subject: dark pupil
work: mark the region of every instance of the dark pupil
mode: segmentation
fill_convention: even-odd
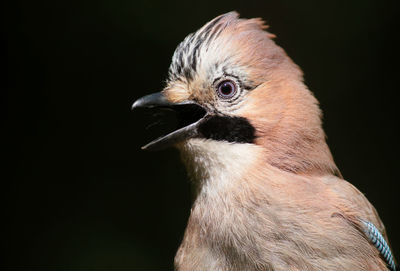
[[[224,95],[230,95],[232,93],[233,89],[232,85],[230,84],[232,83],[225,82],[227,83],[223,83],[220,89],[221,93]]]

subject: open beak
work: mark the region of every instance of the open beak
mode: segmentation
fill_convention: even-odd
[[[154,140],[142,147],[145,150],[160,150],[177,144],[187,139],[200,136],[199,127],[201,123],[205,121],[206,111],[203,107],[193,101],[189,101],[178,103],[173,103],[167,100],[162,91],[154,94],[147,95],[135,101],[132,106],[132,110],[137,108],[158,109],[165,109],[174,110],[177,114],[179,125],[178,129],[166,135]]]

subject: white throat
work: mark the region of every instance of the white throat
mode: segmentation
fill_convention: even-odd
[[[180,149],[183,162],[186,166],[190,176],[197,186],[203,191],[207,193],[214,193],[227,188],[236,182],[241,180],[241,177],[253,167],[260,156],[262,148],[256,145],[252,144],[231,143],[223,141],[219,141],[203,139],[191,139],[177,147]]]

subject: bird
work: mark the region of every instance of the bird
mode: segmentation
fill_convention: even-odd
[[[151,151],[172,147],[177,148],[195,189],[195,195],[183,239],[174,259],[175,269],[179,271],[290,270],[396,270],[395,259],[391,252],[385,228],[375,208],[360,191],[343,178],[332,157],[322,125],[322,114],[317,99],[304,83],[302,71],[274,40],[275,36],[268,31],[268,27],[261,18],[248,19],[240,18],[238,12],[233,11],[214,18],[195,32],[187,36],[177,47],[172,58],[165,87],[162,91],[144,96],[133,103],[132,109],[142,108],[153,110],[174,110],[178,121],[178,127],[173,131],[150,142],[142,148]]]

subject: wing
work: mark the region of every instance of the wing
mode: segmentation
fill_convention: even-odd
[[[342,200],[348,202],[352,207],[343,212],[351,223],[363,233],[373,246],[374,245],[379,252],[382,258],[386,263],[388,267],[391,271],[396,271],[395,262],[394,258],[391,252],[385,228],[376,210],[363,194],[351,184],[344,180],[340,179],[333,182],[331,187]]]
[[[361,220],[364,226],[364,232],[371,242],[378,250],[380,254],[385,261],[391,271],[396,271],[396,269],[393,257],[389,246],[377,228],[371,222],[363,220]]]

